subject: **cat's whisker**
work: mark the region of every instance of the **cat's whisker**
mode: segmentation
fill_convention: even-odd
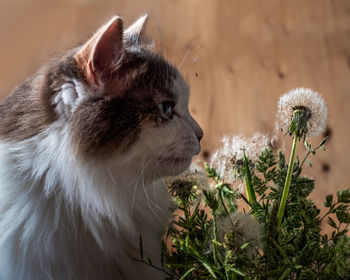
[[[151,204],[155,205],[154,206],[159,206],[157,205],[156,205],[151,201],[153,200],[150,200],[146,187],[144,180],[144,176],[142,176],[142,185],[145,197],[146,197],[146,201],[149,208],[152,212],[153,214],[159,218],[159,213],[157,213],[154,209]],[[143,174],[143,170],[144,170],[143,168],[142,172]]]
[[[142,184],[144,185],[144,171],[146,167],[150,164],[158,157],[158,153],[155,153],[150,159],[149,158],[145,164],[143,161],[142,165],[141,172],[140,170],[138,177],[137,175],[137,180],[135,184],[134,193],[133,191],[132,207],[134,207],[135,200],[137,191],[138,191],[137,187],[140,180],[142,180]],[[147,198],[148,200],[147,194],[145,191],[145,195]]]
[[[143,173],[143,171],[146,165],[148,165],[148,163],[152,161],[152,158],[147,161],[145,165],[144,160],[146,158],[143,158],[142,163],[142,167],[136,178],[134,186],[135,186],[133,192],[133,196],[131,206],[132,204],[132,208],[134,207],[136,199],[136,193],[137,193],[140,180],[144,180],[142,179]]]
[[[135,181],[133,191],[131,206],[133,210],[135,203],[136,199],[136,195],[138,190],[139,183],[142,178],[143,170],[145,165],[144,162],[144,158],[145,160],[144,156],[142,160],[142,165],[141,165],[142,167],[139,173],[138,174],[138,175],[135,179]],[[151,160],[150,158],[149,162]]]
[[[158,159],[155,167],[154,167],[151,172],[151,176],[152,178],[155,173],[156,172],[160,173],[159,172],[158,168],[156,168],[161,162],[161,161],[174,151],[170,149],[164,152],[160,158],[157,153],[154,157],[151,158],[153,159],[156,157],[158,157]],[[152,206],[152,205],[157,209],[160,210],[162,210],[162,208],[149,198],[147,190],[143,180],[143,189],[145,193],[147,200],[148,206],[150,207],[153,212],[154,210]],[[155,190],[153,187],[153,195],[155,198]],[[159,214],[156,212],[153,213],[158,216],[160,218]],[[149,204],[153,204],[151,205]]]
[[[112,173],[109,167],[107,167],[107,170],[109,175],[112,180],[113,184],[117,186],[118,185],[115,178]]]

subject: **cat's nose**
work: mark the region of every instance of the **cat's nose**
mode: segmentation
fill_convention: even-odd
[[[198,141],[202,141],[201,140],[203,137],[203,131],[198,125],[198,127],[195,132],[196,136],[198,140]]]
[[[192,128],[195,133],[196,138],[197,136],[198,141],[200,141],[203,137],[203,131],[199,124],[197,123],[195,119],[191,116],[190,119]]]

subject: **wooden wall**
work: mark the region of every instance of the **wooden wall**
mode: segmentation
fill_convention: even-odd
[[[309,87],[323,94],[329,106],[329,125],[327,130],[330,137],[326,152],[322,152],[313,161],[313,168],[305,171],[317,180],[317,189],[314,196],[317,200],[323,199],[326,193],[350,186],[349,154],[350,132],[350,0],[269,0],[265,1],[213,0],[135,0],[131,1],[113,0],[62,0],[58,1],[38,0],[1,0],[0,5],[0,96],[4,98],[14,86],[39,67],[50,55],[73,46],[89,37],[97,27],[115,14],[122,15],[127,25],[146,12],[151,16],[147,32],[156,39],[158,48],[169,60],[180,68],[191,87],[190,109],[205,131],[202,157],[208,157],[216,149],[223,134],[241,134],[248,137],[256,132],[274,134],[276,106],[280,94],[296,87]],[[284,148],[287,138],[280,134],[279,146]]]

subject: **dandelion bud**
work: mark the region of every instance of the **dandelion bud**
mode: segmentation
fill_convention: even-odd
[[[312,115],[310,109],[304,106],[296,106],[293,110],[292,119],[290,125],[288,129],[289,134],[293,134],[296,133],[300,139],[303,135],[304,137],[308,131],[307,125]]]

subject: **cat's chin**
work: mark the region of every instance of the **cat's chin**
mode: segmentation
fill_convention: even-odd
[[[164,158],[160,160],[158,169],[161,176],[173,176],[178,175],[184,172],[190,165],[192,161],[192,157],[183,158],[175,157],[170,157],[168,158]]]

